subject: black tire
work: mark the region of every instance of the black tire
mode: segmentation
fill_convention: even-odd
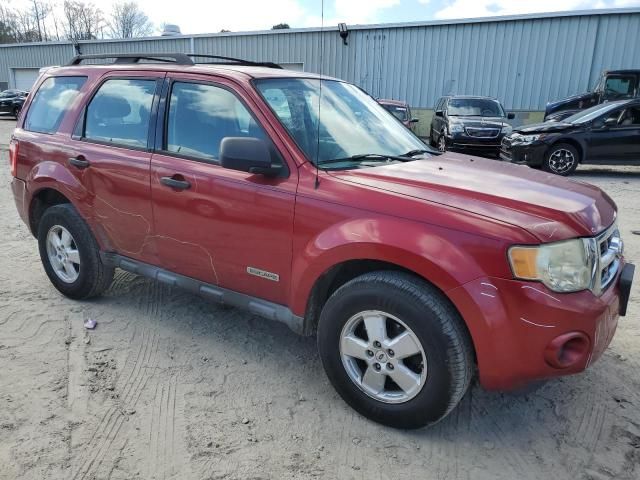
[[[329,299],[322,310],[319,322],[317,339],[319,351],[326,374],[336,390],[351,407],[369,419],[388,426],[407,429],[419,428],[436,423],[450,413],[465,395],[472,378],[474,367],[474,353],[472,343],[465,325],[459,314],[446,298],[432,285],[412,275],[402,272],[381,271],[365,274],[350,281],[338,289]],[[367,394],[351,380],[343,364],[340,348],[341,334],[348,319],[366,310],[378,310],[392,315],[403,321],[413,332],[419,341],[426,357],[427,369],[426,379],[420,391],[412,398],[402,403],[385,403]]]
[[[542,167],[545,171],[562,176],[568,176],[576,170],[579,162],[579,153],[575,147],[566,143],[559,143],[551,146],[546,153]],[[572,160],[570,166],[563,162],[562,158],[566,159],[571,158]],[[561,155],[560,161],[554,161],[554,156],[558,155]]]
[[[436,146],[436,148],[443,153],[444,153],[448,150],[448,146],[446,141],[446,137],[444,132],[442,132],[438,138]]]
[[[53,285],[65,296],[75,299],[85,299],[98,296],[111,286],[115,268],[104,265],[100,257],[99,247],[93,235],[88,226],[71,204],[61,204],[49,208],[44,212],[38,227],[38,240],[40,256],[46,273]],[[77,279],[71,283],[67,283],[58,276],[51,263],[47,250],[47,235],[54,226],[60,226],[67,230],[73,238],[80,260]]]

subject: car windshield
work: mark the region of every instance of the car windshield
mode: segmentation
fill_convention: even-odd
[[[344,159],[347,164],[352,156],[375,155],[381,157],[386,155],[399,156],[415,151],[424,150],[429,148],[410,131],[392,117],[372,98],[355,86],[341,81],[297,78],[255,80],[255,84],[258,90],[309,160],[318,165],[328,162],[334,163],[333,168],[337,159]]]
[[[584,123],[592,120],[618,107],[625,102],[609,102],[611,103],[602,104],[583,110],[573,115],[566,118],[563,122],[570,123]]]
[[[380,104],[397,118],[401,121],[408,121],[408,111],[406,107],[396,105],[386,104]]]
[[[471,98],[454,98],[449,100],[447,108],[447,111],[450,116],[473,116],[496,117],[504,117],[505,115],[504,111],[500,103],[494,100],[489,99]]]

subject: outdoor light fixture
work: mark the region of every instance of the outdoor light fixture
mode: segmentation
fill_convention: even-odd
[[[340,23],[338,24],[339,34],[342,39],[343,39],[343,43],[346,47],[347,43],[347,38],[349,34],[349,32],[346,23]]]

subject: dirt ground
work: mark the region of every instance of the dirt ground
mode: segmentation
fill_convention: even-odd
[[[297,337],[283,325],[262,320],[238,310],[222,308],[190,294],[120,271],[105,297],[81,303],[64,298],[49,283],[40,264],[36,242],[18,217],[9,187],[8,140],[15,121],[0,118],[0,294],[0,479],[305,479],[309,478],[360,479],[639,479],[640,472],[640,278],[636,278],[628,315],[621,320],[617,335],[603,358],[584,374],[547,382],[536,389],[506,394],[486,392],[475,385],[452,415],[432,429],[407,432],[382,427],[359,416],[338,397],[324,376],[313,338]],[[574,178],[601,186],[618,202],[628,258],[640,265],[640,237],[630,232],[640,229],[640,168],[581,168]],[[89,317],[99,322],[95,331],[84,330],[83,321]]]

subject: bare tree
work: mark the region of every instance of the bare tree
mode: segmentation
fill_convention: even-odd
[[[31,0],[30,6],[26,13],[28,15],[32,18],[32,23],[37,34],[37,41],[45,41],[49,40],[46,29],[46,19],[52,11],[52,7],[50,3],[38,0]]]
[[[66,36],[71,40],[82,40],[95,39],[104,36],[104,23],[101,10],[94,6],[93,4],[75,0],[65,0],[63,5],[64,19],[64,28]]]
[[[148,16],[139,8],[136,2],[131,1],[129,2],[122,2],[114,4],[111,13],[111,17],[109,23],[110,35],[114,38],[127,38],[142,37],[151,35],[154,29],[152,24],[149,20]]]

